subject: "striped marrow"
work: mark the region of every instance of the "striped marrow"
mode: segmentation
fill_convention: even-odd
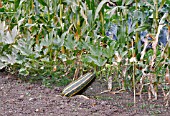
[[[93,80],[95,76],[94,77],[94,73],[86,73],[86,74],[82,76],[75,81],[71,83],[63,89],[62,94],[63,95],[69,97],[73,96],[74,95],[84,88],[85,86]]]

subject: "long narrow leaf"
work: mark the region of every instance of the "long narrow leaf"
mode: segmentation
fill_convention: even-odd
[[[95,15],[95,20],[97,18],[98,14],[103,6],[106,2],[109,2],[109,0],[104,0],[100,2],[96,10]]]
[[[38,0],[39,3],[44,6],[47,6],[47,3],[43,0]]]
[[[15,0],[14,3],[15,5],[15,9],[16,11],[20,3],[20,0]]]

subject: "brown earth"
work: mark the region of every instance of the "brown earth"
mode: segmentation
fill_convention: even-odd
[[[0,116],[112,116],[116,115],[123,116],[127,115],[128,116],[144,116],[151,115],[170,116],[170,107],[165,107],[163,98],[161,96],[163,95],[158,96],[158,101],[147,101],[147,95],[143,95],[143,99],[141,100],[137,96],[137,103],[135,108],[133,102],[133,92],[125,92],[118,94],[111,94],[107,93],[101,94],[101,92],[107,89],[106,82],[95,80],[89,88],[85,92],[81,93],[89,98],[84,97],[78,95],[70,98],[61,96],[61,92],[64,87],[54,87],[53,89],[47,88],[39,84],[33,84],[26,82],[24,82],[17,78],[10,75],[0,75]]]

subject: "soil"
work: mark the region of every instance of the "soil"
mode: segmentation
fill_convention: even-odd
[[[61,92],[64,87],[55,87],[52,89],[43,86],[43,85],[36,83],[31,83],[23,81],[13,76],[9,75],[0,75],[0,116],[112,116],[116,115],[123,116],[138,116],[157,115],[166,116],[170,115],[170,107],[165,107],[165,103],[161,94],[156,101],[151,101],[147,100],[147,94],[143,93],[143,99],[139,99],[138,95],[136,98],[137,102],[135,107],[133,101],[133,92],[125,92],[117,94],[105,93],[101,94],[101,92],[107,89],[107,83],[103,81],[95,80],[81,95],[77,95],[69,98],[67,97],[61,96]]]

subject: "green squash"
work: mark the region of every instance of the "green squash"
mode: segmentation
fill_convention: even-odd
[[[68,85],[63,89],[62,94],[64,96],[70,97],[74,95],[84,88],[85,86],[93,80],[95,76],[94,77],[94,73],[90,73],[92,72],[88,73],[87,73],[79,78]]]

